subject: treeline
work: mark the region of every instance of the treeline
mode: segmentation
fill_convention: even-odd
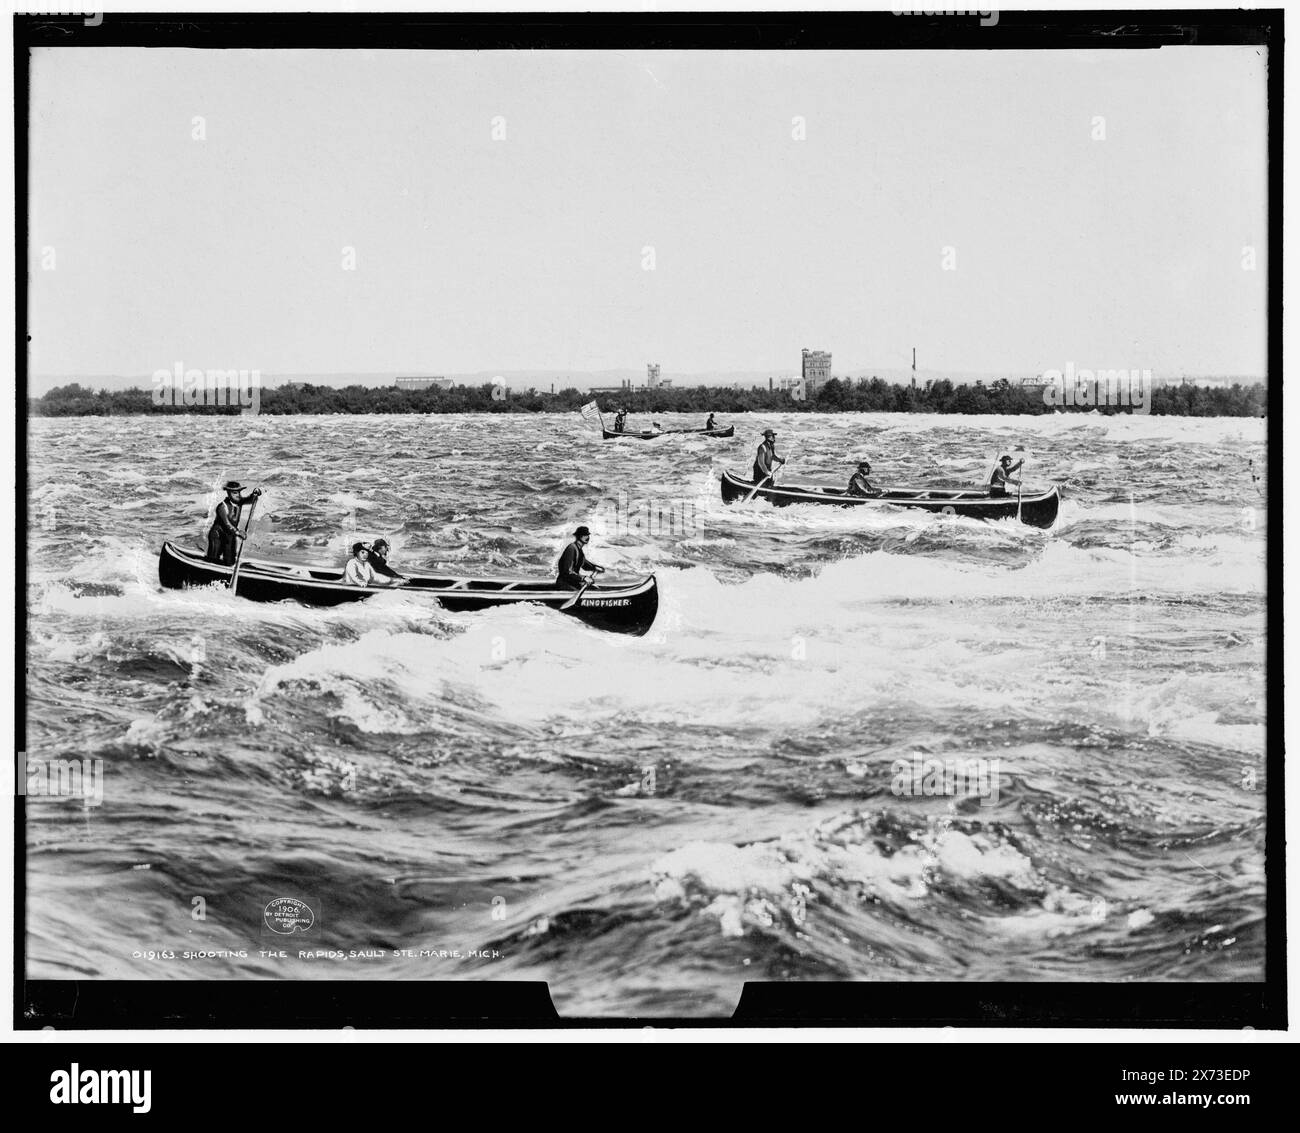
[[[853,380],[831,379],[811,398],[795,398],[790,391],[709,387],[638,389],[594,396],[607,418],[622,406],[635,418],[658,413],[895,412],[978,414],[1038,414],[1054,412],[1041,393],[1001,378],[989,384],[957,385],[943,378],[916,389],[875,378]],[[406,390],[391,386],[377,387],[295,384],[257,391],[258,412],[271,415],[300,414],[513,413],[575,411],[594,395],[571,387],[557,392],[510,392],[490,384],[439,389]],[[95,391],[73,382],[28,401],[31,416],[104,416],[158,414],[238,414],[241,410],[236,397],[229,404],[203,403],[202,391],[191,396],[192,404],[157,404],[152,390]],[[1228,387],[1170,385],[1152,389],[1150,411],[1154,415],[1219,416],[1264,416],[1267,411],[1267,393],[1263,384]],[[1103,414],[1131,412],[1128,406],[1095,406]],[[1064,408],[1063,412],[1090,412],[1094,406]]]

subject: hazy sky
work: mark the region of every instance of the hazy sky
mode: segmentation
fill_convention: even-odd
[[[925,369],[1028,372],[1065,366],[1150,367],[1156,375],[1266,373],[1266,52],[1254,47],[1070,52],[501,52],[36,50],[32,62],[30,320],[32,373],[148,374],[174,364],[278,373],[618,368],[659,361],[666,371],[797,370],[802,345],[832,350],[836,369],[907,366],[913,344]],[[1243,246],[1256,248],[1257,270],[1243,270]],[[356,270],[344,270],[345,247],[355,248]]]

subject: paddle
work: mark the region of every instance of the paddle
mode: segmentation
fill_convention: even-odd
[[[1017,498],[1017,520],[1021,521],[1021,515],[1023,490],[1024,468],[1028,458],[1033,454],[1022,446],[1018,446],[1014,451],[1021,456],[1020,462]]]
[[[235,592],[242,556],[242,552],[247,541],[248,533],[251,527],[251,522],[257,502],[260,497],[255,496],[249,507],[249,512],[244,531],[245,538],[240,541],[229,586],[232,592]]]
[[[558,608],[561,610],[567,610],[574,606],[588,587],[591,585],[595,577],[596,571],[592,573],[577,591]]]

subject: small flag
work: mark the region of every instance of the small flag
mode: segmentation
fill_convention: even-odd
[[[590,421],[600,416],[597,401],[594,400],[582,406],[579,411],[583,418]]]

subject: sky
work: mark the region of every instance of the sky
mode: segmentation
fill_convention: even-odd
[[[836,369],[909,366],[914,345],[926,370],[1029,373],[1054,368],[1150,368],[1156,378],[1186,373],[1266,376],[1267,280],[1266,51],[1251,47],[1105,51],[765,52],[458,52],[40,49],[32,55],[30,148],[30,369],[33,374],[148,375],[175,365],[281,373],[453,373],[552,368],[564,372],[662,364],[665,374],[763,370],[797,374],[801,347],[831,350]]]

